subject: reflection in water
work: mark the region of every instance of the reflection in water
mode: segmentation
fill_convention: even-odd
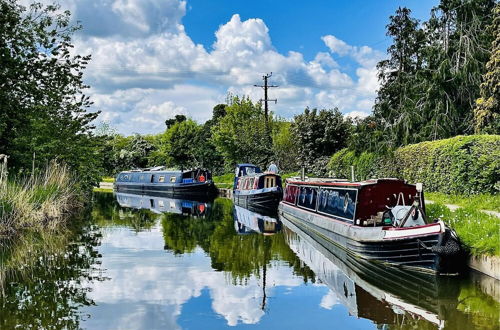
[[[355,328],[498,328],[498,298],[484,293],[484,277],[475,276],[464,280],[418,276],[361,263],[295,227],[286,225],[280,232],[281,224],[269,218],[235,208],[230,200],[194,201],[189,205],[184,201],[164,199],[164,212],[159,209],[161,196],[138,196],[97,194],[90,220],[76,229],[60,235],[58,239],[38,237],[11,246],[2,252],[0,278],[4,280],[4,293],[0,300],[1,309],[0,328],[24,328],[153,329],[220,329],[243,324],[261,328]],[[271,222],[275,224],[275,235],[261,235],[270,229]],[[241,235],[235,228],[245,228],[243,232],[255,231],[253,235]],[[498,282],[491,282],[488,287],[498,289]],[[201,213],[198,206],[204,204],[206,209]],[[268,221],[268,226],[260,225],[261,220]]]
[[[480,318],[473,314],[463,313],[468,311],[460,307],[464,300],[473,299],[477,292],[473,295],[467,294],[467,287],[461,287],[461,279],[431,276],[418,273],[413,273],[365,261],[350,255],[327,240],[298,226],[283,218],[286,227],[285,234],[288,243],[292,250],[315,272],[316,276],[331,289],[330,296],[324,304],[340,303],[349,308],[349,313],[358,317],[371,319],[378,324],[385,324],[392,328],[428,328],[432,324],[440,329],[444,328],[459,329],[472,329],[478,326],[495,329],[499,326],[499,320],[493,316],[498,314],[500,305],[490,297],[489,301],[498,309],[495,313],[488,315],[488,307]],[[492,316],[493,324],[487,324],[478,320],[484,320],[484,316]],[[482,298],[488,297],[481,293]]]
[[[273,216],[265,215],[250,210],[234,204],[233,209],[235,231],[240,234],[260,233],[266,235],[271,235],[276,233],[281,230],[281,223],[277,217],[277,214]]]
[[[57,328],[75,329],[80,327],[82,319],[87,317],[81,313],[81,307],[93,305],[93,300],[89,297],[87,288],[82,285],[83,281],[88,283],[104,280],[99,271],[95,268],[98,255],[95,247],[99,244],[100,234],[90,226],[79,226],[55,233],[45,234],[27,234],[21,239],[11,243],[0,242],[0,304],[1,308],[0,321],[0,329]]]

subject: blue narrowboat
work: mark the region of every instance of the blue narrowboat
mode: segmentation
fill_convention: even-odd
[[[120,172],[116,177],[114,186],[117,191],[124,191],[146,193],[151,193],[160,192],[175,195],[202,196],[212,196],[216,194],[217,190],[212,180],[212,176],[210,171],[201,169],[188,170],[184,171],[166,170],[162,167],[157,167],[145,169]]]
[[[265,235],[273,235],[281,230],[281,222],[278,220],[277,215],[273,216],[266,215],[256,212],[250,210],[236,205],[234,205],[233,210],[233,214],[235,229],[238,234],[245,235],[243,234],[259,233]]]
[[[282,182],[281,177],[275,173],[265,172],[263,173],[259,167],[252,164],[239,164],[236,168],[233,189],[233,200],[235,204],[259,212],[276,212],[283,195]]]
[[[212,204],[205,198],[199,198],[179,199],[165,194],[153,193],[146,195],[120,192],[116,192],[115,194],[118,204],[122,207],[138,209],[146,209],[157,214],[170,213],[195,217],[203,217],[207,215]]]

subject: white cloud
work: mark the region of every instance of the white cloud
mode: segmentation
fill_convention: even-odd
[[[353,49],[354,48],[341,40],[332,35],[327,35],[322,37],[322,39],[332,53],[336,53],[340,55],[340,56],[344,56],[350,53]]]
[[[375,64],[383,57],[381,53],[367,46],[352,46],[330,34],[321,37],[330,53],[320,50],[312,60],[306,61],[300,52],[279,53],[272,44],[267,25],[260,17],[244,20],[236,13],[215,32],[216,40],[210,48],[195,43],[186,32],[181,20],[186,13],[186,2],[177,0],[70,0],[64,3],[74,14],[74,19],[82,22],[85,29],[75,37],[75,53],[93,55],[85,75],[85,81],[91,86],[90,95],[95,102],[94,108],[102,111],[101,120],[107,120],[122,133],[151,133],[163,131],[165,119],[179,113],[186,114],[201,122],[210,118],[213,106],[224,101],[227,92],[248,94],[255,101],[262,98],[262,90],[253,87],[266,72],[273,72],[272,82],[281,86],[270,91],[270,98],[278,98],[278,103],[270,108],[279,115],[289,117],[302,111],[306,106],[324,108],[339,107],[343,112],[356,111],[369,111],[378,87]],[[353,62],[355,74],[336,63],[335,56],[345,56]],[[137,125],[129,125],[133,120]]]

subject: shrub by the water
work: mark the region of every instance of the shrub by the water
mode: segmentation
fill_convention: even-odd
[[[394,177],[401,178],[413,183],[423,181],[426,191],[438,191],[444,193],[474,194],[483,193],[496,194],[500,189],[500,135],[475,135],[473,136],[459,136],[448,139],[424,142],[399,148],[392,154],[380,155],[365,152],[358,154],[345,148],[332,156],[327,168],[337,177],[350,178],[351,164],[355,167],[356,180],[380,177]]]
[[[66,166],[52,162],[40,173],[25,178],[7,179],[5,164],[0,165],[0,238],[8,238],[14,236],[23,229],[44,230],[50,230],[55,228],[65,220],[72,209],[82,205],[77,189],[77,183]]]

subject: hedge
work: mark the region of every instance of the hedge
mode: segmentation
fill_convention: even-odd
[[[496,193],[500,192],[500,135],[474,135],[472,136],[459,136],[448,139],[424,142],[399,148],[391,155],[381,155],[365,152],[361,154],[356,154],[348,149],[344,149],[333,155],[328,164],[328,168],[333,176],[340,178],[350,178],[352,164],[355,168],[356,181],[370,178],[391,177],[401,178],[413,183],[422,182],[427,191],[437,191],[448,194],[457,193],[461,194]]]

